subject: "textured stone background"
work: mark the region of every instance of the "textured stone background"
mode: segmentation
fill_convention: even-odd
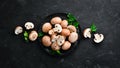
[[[0,68],[120,68],[120,40],[119,42],[120,34],[120,0],[0,0]],[[14,30],[15,26],[19,25],[23,25],[27,21],[31,21],[35,23],[35,28],[38,29],[42,19],[46,16],[53,13],[65,13],[69,12],[75,15],[75,16],[80,23],[82,30],[90,26],[92,22],[94,22],[98,28],[98,32],[102,33],[105,35],[105,39],[102,44],[96,45],[96,46],[91,43],[91,40],[87,39],[83,41],[80,41],[80,43],[77,48],[73,53],[66,57],[58,58],[52,57],[47,54],[41,49],[37,43],[38,42],[32,43],[28,43],[24,42],[21,37],[17,36],[14,35]]]

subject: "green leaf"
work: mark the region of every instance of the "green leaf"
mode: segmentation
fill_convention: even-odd
[[[69,25],[72,25],[76,27],[77,28],[78,28],[79,22],[77,22],[76,18],[70,13],[67,14],[68,19],[67,20]]]
[[[61,55],[61,53],[58,49],[57,52],[56,50],[57,54]]]
[[[28,41],[28,36],[29,36],[27,31],[25,31],[24,34],[24,39],[27,43]]]
[[[92,32],[96,32],[97,30],[97,28],[94,23],[93,25],[92,23],[91,27],[90,27]]]
[[[24,37],[25,41],[28,42],[28,37]]]
[[[51,54],[54,54],[52,55],[56,54],[61,55],[61,53],[58,49],[57,51],[51,50]]]
[[[38,35],[40,37],[44,36],[44,33],[43,32],[39,32]]]
[[[77,19],[70,13],[68,13],[67,16],[70,22],[71,21],[75,21]]]
[[[24,33],[24,37],[28,37],[28,32],[26,30]]]
[[[79,22],[74,22],[73,25],[74,26],[77,28],[78,28]]]

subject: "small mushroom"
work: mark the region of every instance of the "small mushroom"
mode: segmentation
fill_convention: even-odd
[[[61,46],[63,45],[65,41],[65,37],[60,35],[58,35],[57,43],[60,47]]]
[[[48,23],[43,24],[42,29],[43,32],[47,33],[52,27],[52,25],[51,24],[47,22]]]
[[[54,30],[52,29],[50,30],[49,30],[48,34],[51,35],[55,34]]]
[[[43,45],[47,47],[51,46],[52,42],[50,41],[50,37],[46,35],[44,37],[43,35],[42,41]]]
[[[60,48],[56,42],[54,42],[51,46],[52,50],[56,50],[54,51],[60,50]]]
[[[26,22],[25,24],[25,28],[28,30],[33,29],[34,28],[34,24],[31,22]]]
[[[62,30],[62,28],[60,24],[55,24],[55,28],[53,28],[54,32],[60,33]]]
[[[61,26],[64,28],[66,28],[68,24],[68,21],[67,20],[63,20],[61,23]]]
[[[60,17],[55,17],[51,19],[51,24],[60,24],[62,20]]]
[[[62,29],[61,35],[65,36],[69,36],[70,35],[70,31],[67,29]]]
[[[23,32],[23,28],[21,26],[17,26],[15,29],[15,31],[14,31],[16,35],[17,35]]]
[[[77,31],[75,27],[76,26],[70,25],[67,27],[70,31],[71,32],[76,32]]]
[[[78,34],[76,32],[72,32],[68,38],[68,39],[71,43],[75,43],[73,42],[77,41],[78,37]]]
[[[83,36],[86,38],[91,38],[91,29],[90,28],[86,28],[83,33]]]
[[[55,35],[57,34],[53,34],[51,37],[51,41],[54,42],[56,42],[58,38],[59,37]]]
[[[32,41],[35,41],[37,39],[38,35],[38,33],[37,32],[33,30],[34,31],[31,31],[29,35],[29,39]]]
[[[95,36],[94,41],[95,43],[99,43],[103,41],[104,40],[104,36],[105,35],[101,34],[96,33],[95,35],[94,33],[94,38]]]
[[[62,47],[62,50],[66,50],[70,49],[71,45],[72,44],[68,41],[65,41],[65,42]]]

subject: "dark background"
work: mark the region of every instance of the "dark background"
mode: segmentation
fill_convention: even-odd
[[[120,40],[119,42],[120,34],[120,0],[0,0],[0,68],[120,68]],[[53,57],[44,52],[39,46],[40,46],[37,42],[29,43],[24,42],[23,38],[14,35],[14,30],[17,25],[24,25],[25,21],[30,21],[34,22],[35,26],[35,29],[37,29],[41,26],[38,24],[42,23],[41,20],[46,16],[53,13],[67,13],[69,12],[75,15],[75,16],[80,23],[82,30],[90,26],[94,22],[98,29],[97,31],[104,34],[105,36],[103,43],[96,45],[92,44],[91,40],[89,39],[84,40],[80,42],[77,49],[75,50],[69,55],[65,57]]]

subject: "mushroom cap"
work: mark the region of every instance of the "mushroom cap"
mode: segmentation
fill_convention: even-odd
[[[77,31],[75,27],[76,26],[70,25],[67,27],[70,31],[71,32],[76,32]]]
[[[103,41],[104,40],[104,36],[105,35],[101,34],[96,33],[95,35],[94,33],[94,38],[95,36],[94,41],[95,43],[99,43]]]
[[[44,37],[43,35],[42,41],[43,45],[47,47],[51,46],[52,42],[50,41],[50,37],[46,35]]]
[[[56,42],[54,42],[51,46],[52,50],[56,50],[54,51],[60,50],[60,48]]]
[[[27,30],[33,29],[34,28],[34,24],[31,22],[26,22],[25,25],[24,25]]]
[[[72,32],[68,38],[68,40],[72,43],[76,42],[78,39],[78,34],[76,32]]]
[[[62,47],[62,50],[66,50],[70,49],[71,45],[72,44],[68,41],[65,41],[65,42]]]
[[[60,35],[58,35],[57,42],[58,45],[61,46],[63,45],[65,41],[65,37]]]
[[[21,26],[17,26],[15,29],[15,31],[14,31],[16,35],[17,35],[23,32],[23,28]]]
[[[86,38],[91,38],[91,29],[90,28],[86,28],[83,32],[83,36]]]
[[[70,35],[70,31],[67,29],[62,29],[61,35],[65,36],[69,36]]]
[[[63,20],[61,23],[61,26],[64,28],[66,28],[68,24],[68,21],[67,20]]]
[[[47,33],[52,27],[52,25],[51,24],[47,22],[48,23],[43,24],[42,29],[43,32]]]
[[[62,20],[60,17],[55,17],[51,19],[51,24],[60,24]]]
[[[62,28],[60,24],[55,24],[55,28],[53,28],[53,31],[59,33],[62,31]]]
[[[38,33],[34,30],[30,32],[29,37],[29,38],[31,41],[35,41],[37,39],[38,35]]]

